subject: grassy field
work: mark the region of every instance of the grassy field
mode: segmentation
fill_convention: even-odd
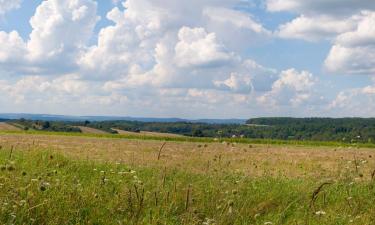
[[[301,224],[358,224],[362,225],[375,224],[375,189],[374,185],[375,149],[346,146],[279,145],[219,142],[209,142],[204,139],[189,140],[145,138],[115,138],[104,135],[71,135],[35,133],[3,132],[0,137],[0,224],[213,224]]]

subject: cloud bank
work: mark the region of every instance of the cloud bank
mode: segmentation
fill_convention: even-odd
[[[287,67],[280,71],[261,64],[248,56],[252,49],[278,38],[289,39],[302,39],[310,42],[331,41],[333,46],[323,63],[327,71],[336,74],[371,74],[375,73],[374,36],[375,18],[371,1],[363,1],[359,4],[349,0],[331,1],[267,0],[266,6],[269,13],[284,11],[299,14],[295,19],[279,26],[276,31],[269,30],[251,14],[238,8],[245,3],[240,0],[196,0],[188,1],[160,0],[128,0],[123,2],[115,1],[114,6],[103,19],[98,16],[98,2],[91,0],[48,0],[41,3],[30,20],[31,32],[27,38],[22,38],[18,31],[0,32],[0,65],[0,104],[6,105],[13,111],[24,111],[54,113],[158,116],[207,117],[246,117],[279,113],[283,115],[317,115],[323,107],[338,107],[342,105],[338,98],[329,104],[319,91],[322,85],[320,79],[310,72]],[[0,0],[0,15],[19,6],[21,1],[3,4]],[[96,35],[94,30],[100,20],[109,21]]]

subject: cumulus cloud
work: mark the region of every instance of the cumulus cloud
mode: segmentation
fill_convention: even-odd
[[[218,87],[213,84],[213,80],[227,80],[233,72],[241,72],[245,70],[253,76],[268,76],[257,68],[244,65],[246,60],[241,59],[241,55],[235,50],[244,43],[239,43],[235,40],[230,40],[223,35],[227,26],[222,26],[229,22],[235,31],[242,35],[244,31],[266,37],[270,34],[263,26],[253,21],[249,15],[230,9],[239,1],[202,1],[180,2],[170,1],[128,0],[123,5],[124,9],[116,7],[108,13],[107,18],[115,24],[104,28],[99,33],[98,43],[90,48],[88,52],[82,56],[80,63],[85,73],[90,75],[94,73],[99,79],[108,80],[104,86],[106,90],[114,89],[115,90],[151,87],[162,88],[191,88],[214,89]],[[220,13],[231,16],[225,21],[218,17]]]
[[[140,0],[114,1],[114,8],[107,13],[106,18],[110,23],[101,29],[97,35],[92,33],[99,19],[97,15],[97,3],[93,0],[49,0],[41,2],[30,22],[32,30],[28,38],[23,39],[17,31],[7,32],[0,32],[0,46],[0,70],[5,72],[0,75],[0,105],[10,105],[21,111],[31,105],[33,109],[53,110],[67,113],[68,107],[78,112],[91,112],[107,114],[137,114],[159,116],[177,115],[189,117],[199,114],[208,117],[212,114],[223,117],[251,115],[255,112],[267,112],[268,107],[312,105],[321,100],[315,92],[318,82],[310,72],[292,69],[280,72],[262,65],[248,58],[249,48],[265,43],[273,35],[255,17],[236,7],[244,7],[244,0],[196,0],[186,1],[164,0]],[[298,36],[302,38],[309,36],[314,40],[351,31],[356,28],[356,21],[351,24],[341,23],[331,16],[317,17],[324,27],[316,27],[313,23],[301,30],[311,17],[301,17],[302,22],[294,21],[280,29],[280,36],[285,37]]]
[[[272,12],[281,11],[293,12],[299,14],[298,17],[287,23],[280,25],[277,33],[279,37],[286,38],[301,39],[311,41],[330,40],[343,33],[351,31],[355,29],[364,11],[375,10],[375,5],[372,0],[365,0],[361,1],[353,0],[333,0],[329,1],[321,0],[267,0],[266,4],[268,10]]]
[[[335,113],[340,116],[359,116],[368,117],[369,115],[373,115],[373,110],[375,106],[375,85],[373,84],[362,88],[358,88],[341,91],[341,92],[337,94],[336,98],[329,104],[329,109]]]
[[[335,15],[354,14],[364,9],[375,9],[375,3],[371,0],[325,0],[266,0],[266,6],[268,10],[273,12],[282,11],[288,11],[305,14],[318,14]]]
[[[21,37],[19,36],[18,32],[14,31],[8,33],[1,31],[0,32],[0,43],[2,43],[0,46],[0,64],[13,63],[19,62],[19,59],[23,59],[21,58],[27,53],[26,49],[26,45],[23,41]]]
[[[300,14],[298,17],[287,23],[280,25],[276,33],[280,38],[295,39],[300,39],[308,41],[315,41],[328,40],[334,42],[324,63],[325,70],[331,73],[349,75],[347,74],[375,75],[375,29],[375,11],[375,5],[373,1],[369,0],[358,1],[356,0],[335,0],[329,1],[317,0],[269,0],[266,2],[268,11],[285,11],[294,12]]]
[[[237,73],[232,73],[229,78],[223,81],[214,81],[215,86],[219,88],[220,89],[226,90],[230,90],[235,92],[247,94],[247,93],[251,93],[252,89],[253,90],[252,86],[252,82],[250,76],[235,74]]]
[[[375,12],[364,12],[356,30],[343,33],[336,38],[328,56],[325,62],[325,65],[328,71],[335,73],[368,75],[375,75]]]
[[[215,33],[207,33],[204,28],[194,28],[182,27],[179,32],[178,35],[179,42],[177,43],[175,48],[176,56],[176,60],[177,64],[181,67],[207,67],[224,65],[228,63],[231,59],[232,55],[226,51],[224,46],[218,43]]]
[[[65,1],[51,0],[44,1],[37,7],[35,15],[30,20],[32,31],[28,40],[24,41],[20,36],[16,30],[9,33],[0,32],[0,40],[4,41],[0,49],[0,62],[5,66],[13,63],[16,58],[18,66],[11,69],[21,73],[43,74],[56,73],[65,73],[73,70],[76,65],[76,60],[81,51],[92,34],[95,25],[97,20],[96,11],[97,3],[91,0],[70,0]]]
[[[356,18],[351,17],[347,19],[338,18],[330,16],[323,15],[319,16],[309,17],[302,15],[291,21],[287,23],[280,26],[277,32],[277,35],[282,38],[301,39],[315,42],[315,41],[331,39],[335,38],[339,34],[350,31],[354,29],[356,25]]]
[[[290,69],[281,72],[279,79],[274,82],[272,86],[272,90],[259,97],[258,98],[258,102],[262,104],[267,104],[271,106],[276,107],[279,105],[296,106],[300,106],[306,102],[311,103],[315,101],[319,100],[320,97],[316,96],[315,90],[314,90],[318,82],[310,72],[306,71],[302,71],[300,72],[295,69]]]

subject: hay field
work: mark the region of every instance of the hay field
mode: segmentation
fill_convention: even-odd
[[[4,122],[0,122],[0,131],[20,131],[21,129],[17,127],[10,124]]]
[[[14,193],[1,192],[0,199],[3,203],[11,201],[24,203],[14,209],[5,206],[0,217],[0,222],[18,224],[29,223],[32,219],[39,224],[57,224],[66,219],[71,224],[233,224],[373,224],[375,217],[375,190],[374,186],[375,150],[371,149],[264,145],[251,145],[247,144],[171,142],[154,141],[48,135],[15,134],[0,134],[2,172],[0,176],[0,187],[3,191],[13,187]],[[11,217],[4,216],[5,210],[9,210],[19,219],[18,223],[14,223]],[[22,188],[26,188],[30,193],[25,196]]]
[[[131,132],[117,129],[112,128],[112,130],[116,131],[121,135],[133,135],[137,136],[152,137],[185,137],[182,135],[167,133],[152,132],[144,131],[140,131],[139,133],[135,132]]]
[[[109,134],[106,132],[98,129],[82,126],[75,126],[78,128],[83,132],[81,133],[88,134]]]

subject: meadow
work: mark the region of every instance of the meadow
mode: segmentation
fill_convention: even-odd
[[[375,224],[375,150],[371,146],[345,145],[336,143],[288,142],[262,142],[255,140],[220,140],[178,137],[109,135],[93,134],[79,134],[7,131],[0,134],[0,224],[7,224],[206,224],[257,224],[261,225],[282,224],[302,225],[306,224],[351,224],[368,225]]]

